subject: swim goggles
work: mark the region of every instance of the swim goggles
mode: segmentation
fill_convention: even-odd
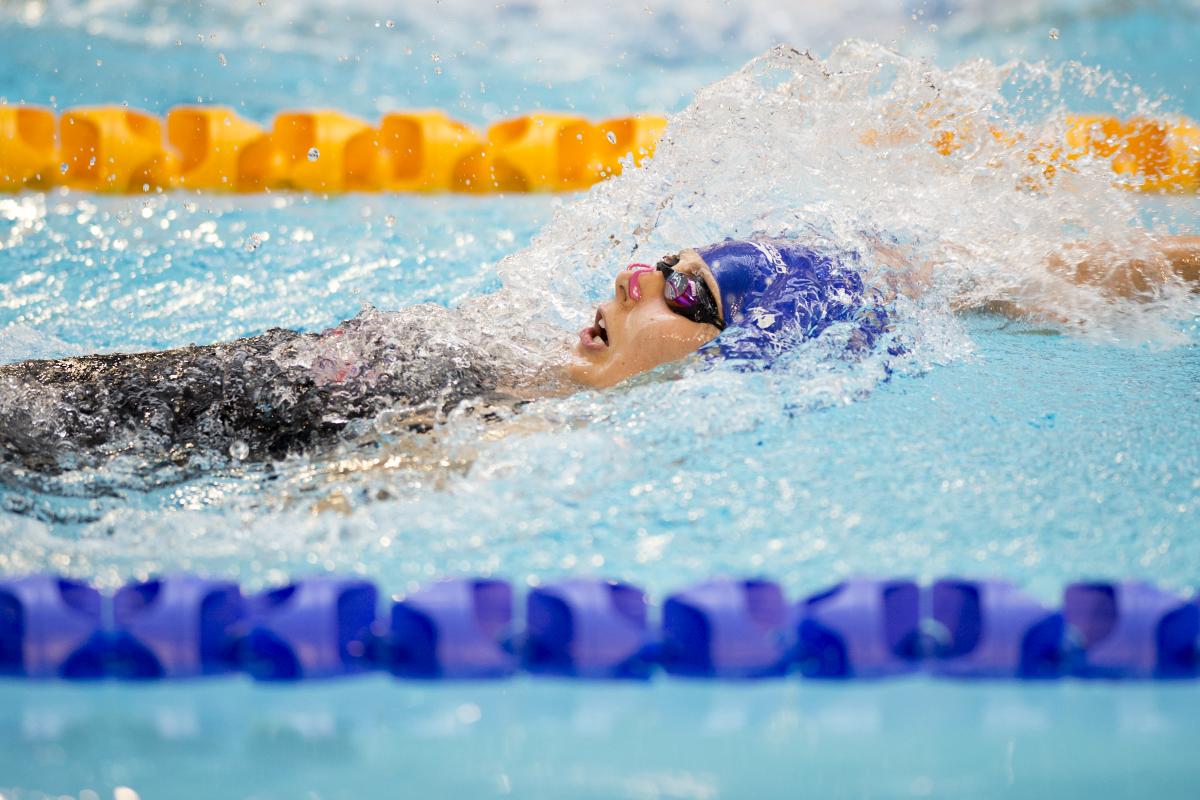
[[[713,325],[722,331],[726,326],[718,310],[717,304],[708,286],[700,276],[675,270],[674,266],[678,263],[679,257],[674,255],[665,257],[657,263],[653,269],[644,264],[631,264],[630,268],[634,269],[635,274],[657,270],[664,275],[664,298],[669,308],[681,316],[694,322]]]

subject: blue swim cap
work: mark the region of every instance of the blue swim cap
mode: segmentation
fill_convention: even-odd
[[[789,239],[728,240],[696,250],[711,270],[718,285],[726,331],[706,347],[732,358],[769,360],[791,336],[814,338],[836,321],[853,321],[860,332],[851,336],[851,349],[859,350],[869,347],[888,327],[887,315],[872,292],[868,297],[857,268],[858,255],[842,251],[829,255]]]

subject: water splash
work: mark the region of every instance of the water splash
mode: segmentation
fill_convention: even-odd
[[[628,574],[644,567],[663,584],[725,565],[760,569],[776,551],[766,532],[797,525],[787,562],[800,571],[835,554],[837,569],[899,553],[911,563],[925,563],[958,519],[929,515],[901,521],[919,533],[879,535],[860,548],[861,509],[841,505],[830,474],[885,480],[854,460],[880,436],[897,445],[887,421],[871,418],[881,383],[967,357],[976,346],[958,310],[1005,302],[1035,307],[1043,324],[1088,339],[1164,346],[1186,340],[1177,319],[1195,311],[1195,301],[1175,285],[1134,301],[1068,283],[1046,265],[1065,241],[1102,237],[1136,251],[1148,234],[1195,221],[1185,202],[1115,190],[1107,165],[1084,161],[1048,182],[1044,164],[1027,157],[1034,142],[1060,134],[1061,118],[1080,96],[1123,115],[1157,108],[1137,88],[1085,67],[972,61],[945,70],[878,45],[855,41],[822,59],[787,48],[774,50],[699,93],[694,103],[674,118],[653,161],[562,205],[530,246],[500,261],[501,291],[485,296],[469,281],[455,311],[429,309],[437,323],[515,374],[561,355],[570,334],[608,292],[614,271],[636,256],[657,255],[731,235],[799,236],[857,252],[872,286],[902,289],[892,308],[905,355],[843,359],[835,330],[797,347],[775,370],[752,374],[690,359],[610,390],[536,400],[494,426],[464,409],[449,412],[429,435],[400,431],[381,413],[364,437],[320,458],[290,458],[267,465],[225,465],[197,479],[100,494],[83,490],[40,499],[65,521],[47,525],[29,520],[36,508],[0,517],[4,571],[53,566],[108,581],[170,567],[234,573],[254,584],[310,568],[380,573],[400,584],[448,571],[510,574],[582,568]],[[291,223],[263,246],[244,254],[245,231],[187,221],[190,236],[222,253],[257,258],[284,241],[307,248],[300,201],[286,201]],[[18,243],[36,236],[47,212],[20,200],[8,236]],[[839,407],[857,416],[845,430],[821,428],[813,411]],[[997,508],[1022,487],[1018,468],[998,483]],[[103,215],[93,204],[64,210],[85,229]],[[1023,540],[1013,558],[1046,558],[1036,540]],[[933,146],[942,132],[952,132],[959,146],[945,156]],[[391,337],[393,321],[381,315],[368,328]],[[127,473],[109,474],[109,484],[133,486]],[[991,136],[991,127],[1023,135],[1022,140]],[[1030,516],[1006,509],[1013,529]]]
[[[570,266],[553,274],[547,306],[527,309],[577,323],[620,263],[734,236],[768,235],[816,238],[862,255],[869,268],[868,280],[879,286],[923,284],[916,313],[1011,303],[1073,332],[1108,340],[1169,343],[1181,341],[1173,321],[1187,317],[1195,307],[1185,288],[1171,281],[1135,299],[1122,299],[1096,286],[1079,287],[1048,266],[1051,256],[1068,254],[1073,242],[1105,241],[1121,254],[1147,255],[1152,235],[1166,232],[1173,217],[1191,217],[1184,202],[1152,200],[1113,187],[1108,164],[1084,159],[1048,178],[1047,158],[1037,156],[1041,142],[1061,141],[1063,120],[1075,95],[1104,99],[1114,114],[1148,113],[1157,108],[1137,88],[1085,66],[970,61],[946,70],[873,43],[850,41],[825,58],[780,46],[705,90],[673,120],[650,165],[604,184],[562,211],[528,249],[501,263],[505,284],[520,299],[546,282],[544,263]],[[1150,204],[1155,208],[1153,225],[1142,220]],[[952,141],[952,152],[942,154],[936,144]]]

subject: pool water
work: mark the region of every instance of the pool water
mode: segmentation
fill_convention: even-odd
[[[362,573],[391,593],[443,575],[504,575],[520,585],[577,573],[622,577],[654,597],[713,574],[768,575],[797,597],[852,574],[1005,576],[1052,604],[1066,582],[1083,577],[1138,577],[1190,593],[1200,562],[1200,319],[1194,299],[1172,294],[1145,308],[1067,297],[1083,326],[947,312],[951,299],[1036,291],[1035,248],[1063,227],[1094,236],[1136,223],[1160,231],[1200,230],[1195,198],[1151,198],[1110,190],[1094,170],[1039,193],[1017,194],[1007,176],[940,162],[916,145],[882,156],[838,142],[855,125],[877,124],[877,98],[918,109],[926,71],[945,103],[980,103],[1007,125],[1044,121],[1066,108],[1133,111],[1151,106],[1200,118],[1192,47],[1200,28],[1193,8],[1024,3],[1005,13],[967,3],[819,10],[620,4],[578,19],[547,3],[482,11],[452,2],[439,15],[369,4],[331,15],[316,3],[244,7],[222,2],[157,10],[138,3],[28,3],[8,9],[0,28],[0,97],[52,105],[124,100],[156,112],[197,98],[230,103],[261,121],[283,107],[330,105],[372,117],[388,107],[436,105],[475,123],[534,108],[566,108],[597,117],[645,108],[684,111],[651,169],[583,197],[219,196],[180,194],[109,198],[60,191],[0,197],[0,362],[229,340],[278,326],[320,331],[370,305],[389,310],[426,302],[460,306],[497,291],[497,330],[526,310],[566,332],[592,308],[634,244],[656,251],[754,230],[811,228],[851,242],[876,226],[947,269],[929,300],[895,309],[905,354],[845,361],[813,342],[773,371],[747,373],[689,361],[609,391],[533,402],[509,436],[491,439],[472,420],[451,419],[428,438],[385,437],[384,455],[413,454],[398,467],[353,443],[329,458],[219,467],[195,479],[146,484],[117,469],[69,476],[36,492],[0,484],[0,572],[59,571],[111,588],[130,578],[179,569],[233,577],[250,589],[321,571]],[[847,686],[781,681],[749,686],[657,680],[644,687],[527,680],[495,684],[410,685],[373,677],[314,686],[260,687],[239,679],[174,686],[0,684],[0,794],[16,797],[111,795],[118,786],[148,797],[212,796],[217,765],[219,794],[243,797],[457,796],[697,798],[757,796],[1192,797],[1199,782],[1195,686],[1065,682],[1030,686],[910,680]],[[742,77],[737,69],[780,39],[815,50],[838,85],[829,89],[803,61],[776,54]],[[971,58],[1049,60],[1014,78]],[[930,57],[928,69],[871,44],[832,50],[847,35]],[[1093,92],[1072,58],[1120,72]],[[776,72],[795,78],[794,90],[774,94]]]
[[[51,797],[77,793],[83,788],[131,787],[142,797],[295,797],[350,798],[392,793],[401,796],[587,798],[839,797],[1021,798],[1192,796],[1198,779],[1191,744],[1200,703],[1194,690],[1182,685],[936,683],[918,680],[841,685],[765,682],[745,687],[667,680],[640,687],[553,682],[412,684],[371,679],[269,690],[242,682],[135,688],[57,686],[0,688],[5,781],[37,788]]]

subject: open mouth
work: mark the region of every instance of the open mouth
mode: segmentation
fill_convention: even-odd
[[[580,332],[580,342],[583,349],[590,351],[600,351],[609,347],[609,335],[607,329],[607,324],[602,309],[598,307],[593,325],[583,328]]]

